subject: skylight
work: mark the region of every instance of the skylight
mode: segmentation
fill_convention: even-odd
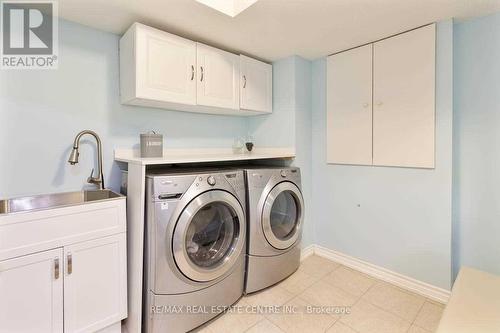
[[[236,16],[249,7],[259,0],[196,0],[196,1],[214,9],[227,15],[232,17]]]

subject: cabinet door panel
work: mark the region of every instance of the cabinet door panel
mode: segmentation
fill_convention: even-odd
[[[240,103],[240,108],[249,110],[269,113],[272,112],[272,65],[267,64],[245,56],[240,55],[240,68],[241,72],[240,83],[240,94],[241,98]]]
[[[328,163],[372,165],[372,46],[371,44],[330,56],[327,61],[327,159]]]
[[[65,332],[87,332],[96,331],[117,322],[126,317],[126,251],[125,233],[117,235],[72,245],[64,248],[64,256],[66,261],[65,282],[65,301],[64,305],[65,317]]]
[[[197,96],[197,104],[212,107],[216,107],[232,109],[239,109],[239,56],[231,53],[207,46],[203,44],[197,43],[197,61],[198,65]]]
[[[7,260],[0,262],[0,333],[21,332],[63,332],[63,284],[62,249],[56,249]],[[59,263],[59,275],[56,275],[56,263],[57,259]]]
[[[435,24],[427,26],[374,43],[374,96],[373,119],[373,153],[375,165],[413,167],[434,168],[435,154]]]
[[[159,101],[194,105],[196,102],[196,43],[174,35],[151,28],[139,25],[136,32],[136,41],[137,87],[138,97],[151,99]]]

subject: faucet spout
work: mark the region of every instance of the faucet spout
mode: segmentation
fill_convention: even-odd
[[[77,164],[79,160],[79,146],[81,137],[85,135],[90,135],[94,137],[96,141],[97,145],[97,149],[98,167],[97,174],[98,175],[94,176],[94,169],[86,181],[91,184],[97,185],[100,189],[104,189],[104,184],[102,160],[102,143],[98,134],[90,130],[84,130],[77,134],[74,140],[73,146],[68,162],[72,165]]]

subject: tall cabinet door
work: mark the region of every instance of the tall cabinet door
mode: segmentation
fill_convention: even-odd
[[[62,263],[63,253],[62,249],[56,249],[7,260],[0,262],[0,333],[21,332],[63,332],[63,273]]]
[[[364,46],[333,55],[328,57],[327,62],[327,163],[372,165],[372,44]]]
[[[272,112],[272,65],[253,59],[243,55],[240,55],[240,68],[241,72],[240,81],[240,107],[243,109],[267,113]]]
[[[435,155],[435,24],[411,31],[374,43],[374,83],[373,134],[373,161],[375,165],[392,166],[434,168]]]
[[[64,324],[65,332],[93,332],[106,327],[126,317],[126,248],[125,233],[72,245],[64,248],[64,256],[66,264],[64,294],[65,298],[64,307],[65,319]]]
[[[151,99],[157,101],[196,105],[196,43],[191,41],[147,26],[136,24],[136,45],[135,50],[136,54],[137,78],[137,97]]]
[[[199,43],[197,43],[197,62],[198,66],[197,95],[197,104],[199,105],[232,109],[239,109],[239,56],[234,54]]]

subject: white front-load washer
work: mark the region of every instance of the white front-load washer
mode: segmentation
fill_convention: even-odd
[[[295,167],[250,167],[245,169],[247,192],[247,220],[248,232],[247,265],[245,287],[245,293],[251,293],[268,287],[286,278],[299,268],[300,260],[300,247],[301,233],[304,216],[304,202],[301,190],[301,180],[300,169]]]
[[[176,172],[152,171],[147,173],[146,190],[147,207],[145,265],[145,304],[143,316],[143,322],[146,332],[185,332],[196,328],[219,314],[227,307],[233,304],[243,295],[245,260],[246,228],[244,175],[242,171],[192,171],[181,170]]]

